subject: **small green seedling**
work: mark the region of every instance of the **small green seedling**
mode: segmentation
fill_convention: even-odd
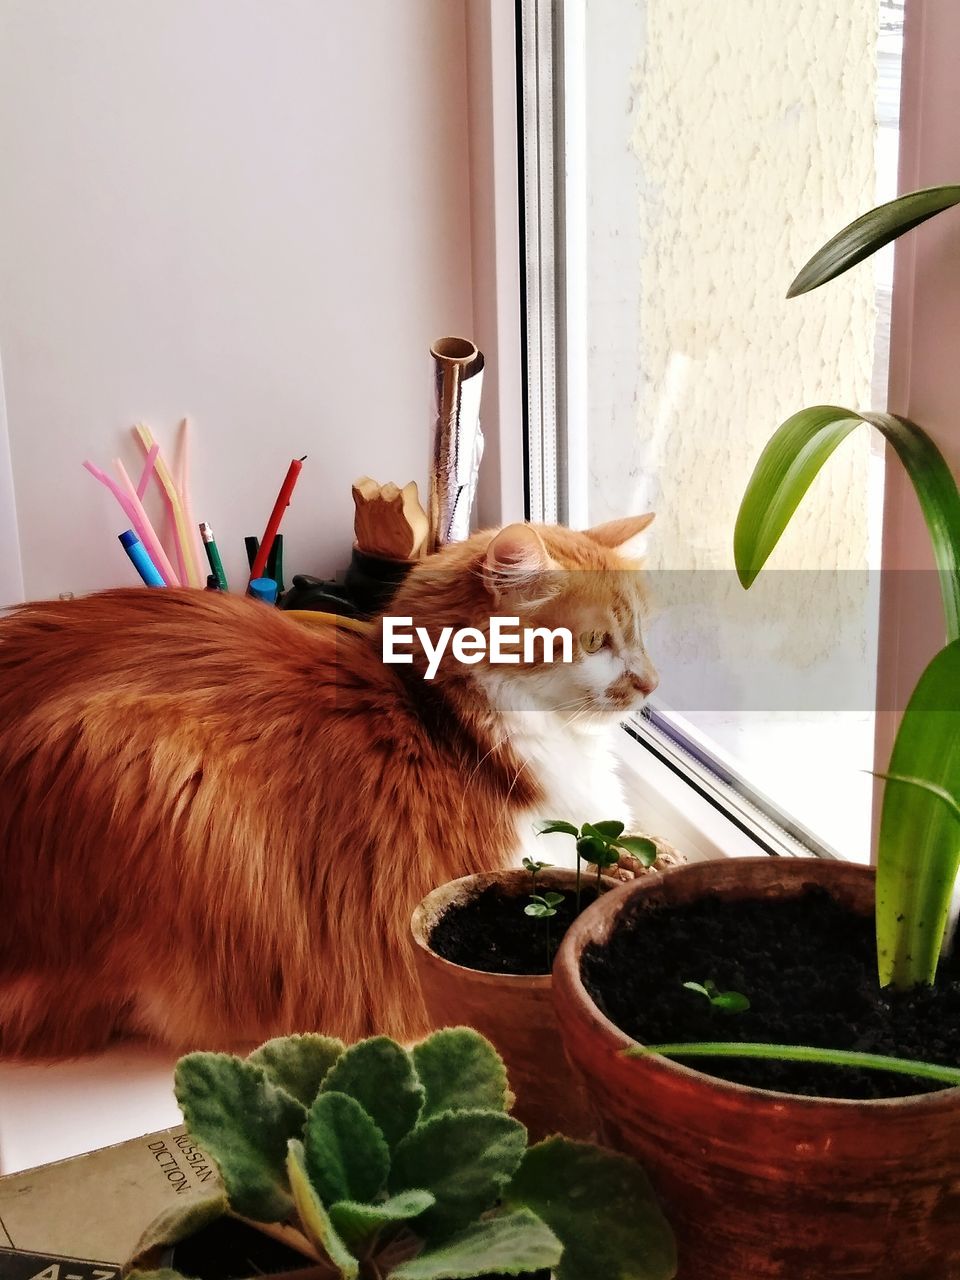
[[[550,868],[553,864],[543,861],[539,861],[526,856],[522,860],[522,866],[531,874],[532,893],[536,893],[536,880],[537,876],[542,870]]]
[[[713,1008],[725,1013],[731,1014],[744,1012],[750,1009],[750,1001],[744,994],[734,991],[719,991],[715,983],[708,979],[703,983],[687,981],[682,984],[685,989],[695,992],[705,997]]]
[[[598,894],[600,890],[602,874],[604,869],[617,865],[622,854],[628,854],[638,860],[646,867],[652,866],[657,856],[657,848],[654,841],[644,837],[624,836],[625,823],[614,820],[605,820],[592,823],[584,823],[579,829],[571,823],[559,820],[545,820],[534,825],[537,834],[561,833],[570,835],[575,839],[578,857],[576,891],[576,912],[581,913],[581,889],[580,860],[585,861],[596,867]]]
[[[546,931],[546,956],[548,971],[552,965],[550,919],[557,914],[557,907],[564,901],[564,894],[557,892],[551,891],[542,895],[532,894],[530,901],[524,908],[525,914],[530,917],[544,920]]]
[[[556,915],[556,907],[564,900],[564,895],[557,892],[548,892],[543,895],[531,895],[531,901],[525,908],[525,914],[534,918],[548,919]]]

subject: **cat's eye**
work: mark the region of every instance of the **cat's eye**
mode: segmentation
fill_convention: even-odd
[[[598,652],[606,643],[608,639],[608,633],[598,630],[591,630],[582,634],[580,638],[581,645],[585,652],[592,654]]]

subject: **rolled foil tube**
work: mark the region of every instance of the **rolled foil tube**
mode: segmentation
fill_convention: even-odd
[[[475,498],[484,441],[480,425],[480,406],[484,357],[471,341],[457,337],[446,337],[437,340],[430,349],[435,363],[435,417],[430,482],[430,518],[429,551],[435,551],[450,542],[465,540],[469,536],[471,512]]]

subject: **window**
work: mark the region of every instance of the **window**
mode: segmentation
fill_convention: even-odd
[[[850,438],[820,477],[761,579],[745,593],[733,574],[732,535],[739,499],[761,448],[777,425],[797,409],[816,402],[886,408],[892,273],[891,250],[811,295],[787,302],[786,287],[811,252],[860,211],[896,194],[903,0],[807,0],[790,7],[773,0],[729,0],[706,11],[700,0],[524,0],[521,9],[527,306],[528,437],[531,517],[583,526],[633,511],[658,510],[648,561],[657,607],[648,642],[662,681],[651,718],[633,730],[690,776],[819,851],[867,861],[870,849],[884,468],[881,445],[866,429]]]

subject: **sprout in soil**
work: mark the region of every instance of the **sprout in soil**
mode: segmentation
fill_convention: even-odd
[[[470,1027],[443,1029],[410,1049],[382,1035],[348,1046],[323,1034],[298,1035],[272,1040],[245,1059],[222,1053],[193,1053],[179,1060],[174,1089],[191,1135],[219,1168],[224,1192],[171,1207],[148,1228],[136,1251],[131,1274],[141,1280],[182,1280],[168,1265],[169,1249],[221,1218],[240,1220],[302,1253],[305,1265],[296,1274],[318,1280],[463,1280],[501,1273],[513,1276],[544,1270],[565,1280],[594,1280],[598,1276],[643,1276],[645,1280],[672,1280],[677,1271],[674,1239],[642,1168],[626,1156],[557,1135],[528,1148],[525,1126],[508,1114],[513,1101],[503,1062],[491,1044]]]
[[[550,868],[553,864],[543,861],[538,861],[527,856],[522,859],[522,866],[531,874],[531,893],[536,893],[536,878],[540,871]]]
[[[544,920],[546,929],[546,955],[548,972],[552,964],[550,933],[550,919],[557,914],[557,907],[564,901],[564,894],[551,891],[542,895],[532,894],[530,901],[524,909],[526,915],[533,918]]]
[[[682,984],[685,989],[698,993],[707,999],[712,1007],[724,1013],[733,1014],[747,1011],[750,1007],[750,1000],[740,992],[732,991],[725,991],[721,992],[713,981],[708,979],[702,983],[691,981],[687,981]]]
[[[638,860],[646,867],[652,866],[657,856],[657,848],[655,842],[649,838],[624,835],[625,823],[614,820],[604,820],[592,823],[584,823],[579,829],[571,823],[560,820],[545,820],[534,825],[537,835],[562,832],[575,838],[577,851],[576,912],[579,916],[581,908],[581,880],[580,861],[584,861],[596,867],[598,894],[600,890],[603,869],[617,865],[622,854],[627,854]]]

